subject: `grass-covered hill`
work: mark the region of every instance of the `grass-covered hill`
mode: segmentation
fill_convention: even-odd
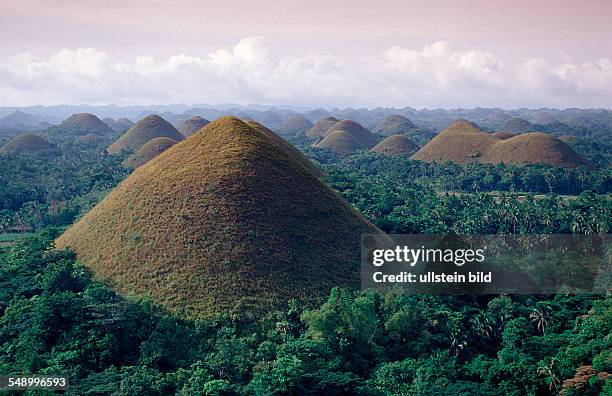
[[[349,132],[343,131],[334,131],[312,146],[318,148],[328,150],[337,156],[342,157],[353,153],[357,151],[366,149],[366,147],[359,143]]]
[[[0,155],[9,154],[38,153],[52,154],[59,152],[58,147],[44,139],[44,138],[32,133],[24,133],[14,137],[1,147],[0,148]]]
[[[122,166],[129,168],[136,168],[143,165],[177,143],[177,141],[166,137],[159,137],[153,139],[146,143],[133,154],[129,156],[126,160],[122,162]]]
[[[503,131],[519,134],[520,133],[524,133],[529,131],[533,131],[533,125],[526,120],[518,117],[510,119],[506,121],[501,129]]]
[[[313,125],[308,119],[301,115],[296,115],[291,117],[285,121],[277,128],[277,132],[282,136],[292,136],[303,135],[313,127]]]
[[[412,121],[405,117],[397,114],[393,114],[386,117],[377,127],[374,132],[385,136],[398,135],[404,134],[412,131],[419,128]]]
[[[142,119],[129,129],[107,148],[108,154],[117,154],[124,150],[129,151],[136,151],[146,143],[151,140],[158,137],[166,137],[178,141],[184,139],[184,136],[180,134],[178,130],[164,119],[157,115],[153,114]]]
[[[197,132],[209,123],[210,121],[202,117],[198,116],[193,117],[184,121],[179,130],[179,131],[183,136],[187,137]]]
[[[503,139],[480,129],[475,123],[464,120],[457,120],[414,154],[412,158],[416,160],[430,162],[444,162],[448,161],[460,163],[474,162],[487,163],[500,163],[524,165],[538,163],[565,167],[592,166],[589,162],[580,157],[573,149],[563,142],[551,135],[537,132],[523,134]]]
[[[95,115],[90,113],[77,113],[69,117],[60,124],[47,129],[45,132],[49,137],[55,137],[60,138],[68,136],[81,136],[89,134],[93,134],[101,136],[106,136],[113,135],[114,131],[104,122]]]
[[[306,132],[306,136],[314,138],[317,137],[321,137],[325,136],[328,129],[339,121],[337,118],[330,116],[318,120],[311,129]]]
[[[382,154],[389,155],[407,155],[412,154],[420,148],[416,144],[406,137],[402,135],[393,135],[386,138],[372,148],[371,151]]]
[[[365,148],[370,148],[378,143],[378,138],[371,132],[358,123],[352,120],[345,119],[338,122],[331,126],[325,133],[326,136],[332,134],[333,132],[340,131],[345,132],[351,135],[359,144]]]
[[[354,288],[359,286],[359,235],[377,230],[341,199],[298,159],[280,145],[281,139],[258,124],[247,124],[234,117],[223,117],[207,126],[199,133],[175,145],[135,171],[103,200],[57,240],[57,247],[71,247],[98,278],[107,281],[121,292],[147,296],[181,316],[204,317],[217,313],[237,312],[240,316],[285,305],[292,297],[307,302],[319,301],[335,286]]]

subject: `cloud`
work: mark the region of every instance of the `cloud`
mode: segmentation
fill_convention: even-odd
[[[45,58],[26,53],[0,60],[0,91],[5,105],[76,103],[102,104],[207,103],[233,102],[322,106],[360,106],[467,107],[484,106],[515,107],[584,107],[588,106],[611,107],[612,93],[608,88],[612,75],[612,62],[607,58],[578,63],[566,56],[562,63],[554,63],[546,59],[534,58],[508,62],[493,54],[476,49],[458,49],[446,41],[439,41],[420,49],[393,46],[376,53],[355,57],[311,53],[298,56],[281,56],[266,46],[262,36],[242,38],[232,49],[222,49],[200,56],[180,54],[162,60],[147,56],[138,56],[131,60],[113,60],[104,52],[94,48],[64,49]]]

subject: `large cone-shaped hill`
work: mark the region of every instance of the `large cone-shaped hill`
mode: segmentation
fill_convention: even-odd
[[[372,152],[374,152],[386,155],[404,155],[411,154],[418,150],[418,146],[408,138],[402,135],[394,135],[386,138],[371,149]]]
[[[521,118],[516,117],[506,121],[501,129],[503,131],[510,132],[518,134],[526,132],[533,130],[532,124],[526,120]]]
[[[114,131],[108,125],[93,114],[89,113],[79,113],[71,116],[58,125],[52,127],[47,130],[49,135],[66,135],[81,136],[89,134],[93,134],[101,136],[107,136],[113,134]]]
[[[35,153],[46,153],[50,154],[57,153],[58,151],[57,147],[40,136],[30,133],[26,133],[15,136],[0,148],[0,155],[12,153],[12,154]]]
[[[187,317],[205,317],[212,314],[235,312],[241,315],[269,310],[284,305],[291,297],[307,302],[319,302],[333,286],[359,287],[360,234],[378,232],[300,162],[279,145],[280,138],[271,139],[272,132],[263,133],[260,124],[247,124],[234,117],[224,117],[206,126],[202,131],[175,145],[136,170],[103,200],[56,241],[59,248],[72,247],[80,259],[92,269],[97,278],[110,282],[118,291],[149,297],[177,314]]]
[[[306,136],[311,137],[321,137],[326,135],[326,133],[330,127],[340,121],[334,117],[330,116],[321,119],[316,122],[311,129],[306,132]]]
[[[146,143],[133,154],[123,161],[122,165],[126,168],[136,168],[143,165],[177,143],[176,140],[165,137],[159,137],[153,139]]]
[[[551,135],[542,133],[529,133],[501,139],[480,129],[476,124],[463,120],[458,120],[439,134],[412,156],[412,159],[429,162],[444,162],[448,161],[460,163],[474,162],[489,163],[523,164],[538,163],[568,167],[584,166],[591,167],[592,165],[582,158],[572,149],[564,143]]]
[[[142,119],[129,129],[116,141],[107,148],[108,154],[115,154],[119,153],[123,150],[127,150],[136,151],[146,143],[151,140],[158,137],[166,137],[178,141],[185,139],[175,127],[159,116],[154,114],[146,117]]]
[[[312,123],[302,115],[296,115],[291,117],[282,123],[278,128],[278,133],[282,136],[292,136],[303,135],[313,127]]]
[[[401,115],[388,115],[378,126],[374,132],[385,136],[399,135],[407,133],[413,131],[418,128],[414,123],[407,118]]]
[[[197,132],[210,122],[206,119],[199,116],[195,116],[183,122],[179,130],[179,131],[183,136],[187,137]]]

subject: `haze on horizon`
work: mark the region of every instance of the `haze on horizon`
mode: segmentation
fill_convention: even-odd
[[[0,105],[11,106],[66,104],[99,104],[252,103],[317,107],[397,107],[462,108],[477,107],[612,107],[612,2],[595,0],[583,1],[515,1],[511,2],[473,1],[390,1],[374,2],[337,0],[287,3],[276,0],[209,2],[182,1],[172,2],[105,1],[74,2],[48,1],[4,1],[0,15]]]

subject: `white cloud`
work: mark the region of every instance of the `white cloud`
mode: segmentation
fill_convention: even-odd
[[[280,56],[265,45],[262,36],[244,38],[231,49],[222,49],[200,56],[180,54],[161,60],[146,56],[138,56],[130,61],[113,61],[106,53],[92,48],[64,49],[44,59],[27,53],[0,60],[0,94],[4,105],[75,103],[114,103],[118,104],[256,102],[260,103],[323,106],[383,106],[452,107],[497,106],[504,107],[541,106],[572,107],[593,106],[612,107],[612,62],[607,58],[578,63],[566,56],[562,63],[536,58],[507,62],[493,54],[475,49],[464,50],[454,48],[448,41],[439,41],[418,50],[394,46],[378,53],[352,58],[326,54],[308,54],[301,56]]]

